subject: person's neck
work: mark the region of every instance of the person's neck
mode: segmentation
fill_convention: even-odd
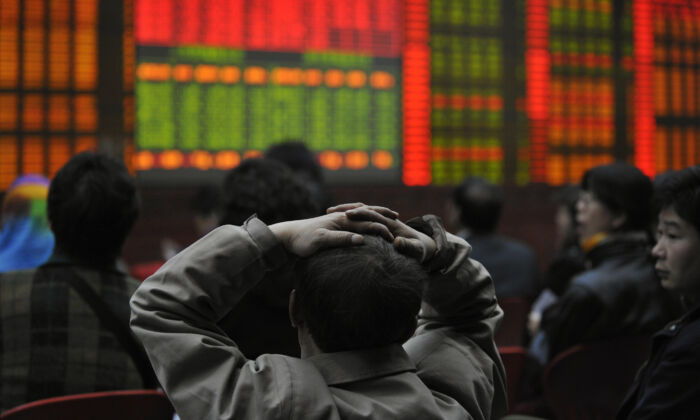
[[[316,344],[312,337],[306,331],[301,328],[298,328],[298,337],[300,348],[300,358],[304,359],[323,353],[323,352]]]

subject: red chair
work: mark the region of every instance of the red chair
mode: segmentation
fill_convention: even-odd
[[[558,420],[574,419],[579,420],[593,419],[598,420],[614,419],[617,410],[633,381],[637,371],[648,357],[651,344],[650,336],[633,336],[588,343],[575,346],[556,356],[546,367],[543,377],[543,383],[545,398]]]
[[[531,304],[529,299],[518,297],[499,299],[499,304],[504,312],[504,317],[502,322],[495,334],[494,340],[497,346],[501,347],[510,346],[523,346],[528,316]]]
[[[21,405],[0,414],[0,420],[92,420],[96,419],[105,420],[172,420],[174,412],[173,408],[165,394],[159,391],[151,390],[128,390],[124,391],[114,391],[80,394],[44,399]]]
[[[130,274],[139,281],[143,281],[150,276],[156,272],[164,263],[164,261],[150,261],[152,262],[147,262],[135,264],[129,267]]]
[[[506,374],[508,401],[509,407],[511,411],[519,401],[522,374],[529,357],[526,349],[519,346],[498,347],[499,353],[503,362]]]

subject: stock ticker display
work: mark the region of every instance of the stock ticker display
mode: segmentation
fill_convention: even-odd
[[[115,3],[92,0],[1,0],[0,5],[0,190],[6,189],[17,175],[32,172],[51,176],[73,153],[111,142],[122,142],[130,167],[141,174],[158,174],[163,182],[178,175],[230,169],[247,157],[258,156],[272,145],[285,140],[302,140],[316,153],[332,181],[418,185],[451,185],[468,175],[483,176],[495,182],[516,185],[539,183],[554,185],[577,182],[587,167],[626,159],[650,175],[700,162],[700,79],[700,3],[684,0],[212,0],[120,0],[123,52],[101,48],[116,28],[102,29],[113,18],[100,9]],[[103,81],[123,84],[123,138],[104,133],[114,104],[105,102]],[[123,80],[104,78],[104,56],[121,53]]]
[[[401,153],[401,26],[399,0],[357,1],[211,1],[137,0],[135,13],[137,54],[136,77],[136,169],[162,168],[229,169],[246,157],[258,155],[271,145],[286,140],[302,140],[318,155],[323,166],[330,170],[371,170],[376,177],[391,173],[398,181]]]
[[[75,152],[96,148],[98,123],[97,98],[97,8],[98,0],[53,1],[31,0],[1,0],[0,5],[0,191],[7,188],[19,174],[36,173],[52,176]]]

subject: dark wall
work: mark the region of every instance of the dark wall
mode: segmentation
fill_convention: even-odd
[[[142,211],[141,216],[125,245],[124,258],[128,264],[160,259],[160,240],[169,237],[184,246],[196,240],[196,234],[188,204],[194,189],[188,188],[152,188],[142,188]],[[541,269],[551,256],[554,245],[553,206],[549,198],[553,188],[542,186],[506,187],[506,201],[499,231],[527,243],[533,247],[539,256]],[[428,213],[439,215],[444,219],[449,230],[456,231],[458,226],[450,225],[447,218],[447,202],[452,187],[363,186],[359,187],[338,186],[329,189],[334,203],[353,202],[359,201],[369,204],[376,204],[389,207],[399,212],[402,220]]]

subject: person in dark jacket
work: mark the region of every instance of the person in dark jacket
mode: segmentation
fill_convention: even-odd
[[[697,381],[700,376],[700,164],[665,176],[658,188],[657,194],[660,211],[657,232],[657,243],[651,252],[656,260],[655,269],[663,287],[680,294],[687,309],[685,315],[668,325],[653,337],[651,356],[638,375],[618,414],[617,419],[697,419],[700,405],[700,386]]]
[[[577,206],[577,219],[582,246],[585,253],[587,270],[575,277],[565,294],[543,313],[540,333],[534,338],[531,351],[543,364],[562,351],[579,343],[630,335],[651,335],[677,315],[673,300],[661,287],[655,278],[653,265],[649,257],[651,216],[652,183],[638,168],[627,164],[616,163],[592,168],[585,173],[582,180],[582,191]]]
[[[320,206],[300,179],[282,163],[268,158],[247,159],[227,174],[223,183],[222,194],[221,225],[242,225],[253,214],[266,223],[271,224],[290,220],[314,217],[320,212]],[[290,273],[276,273],[269,276],[259,283],[219,322],[219,326],[229,335],[237,337],[237,343],[244,354],[249,358],[255,358],[264,353],[277,353],[292,356],[299,356],[297,333],[289,322],[288,311],[288,298],[293,286],[293,279]],[[251,324],[251,318],[257,321]]]
[[[134,181],[122,163],[106,155],[84,152],[73,157],[56,174],[50,185],[47,204],[48,219],[55,238],[55,247],[49,260],[35,269],[10,271],[0,274],[0,389],[0,411],[38,399],[82,393],[155,387],[155,378],[150,365],[138,342],[129,334],[129,299],[140,283],[118,269],[117,264],[124,243],[139,214],[140,201]]]
[[[473,258],[482,263],[493,277],[497,297],[501,299],[509,297],[517,297],[534,298],[538,293],[537,260],[533,249],[524,243],[496,233],[504,202],[503,190],[499,187],[482,178],[476,177],[468,177],[452,191],[452,202],[459,213],[459,220],[464,229],[457,234],[469,242],[473,249],[472,254]]]

